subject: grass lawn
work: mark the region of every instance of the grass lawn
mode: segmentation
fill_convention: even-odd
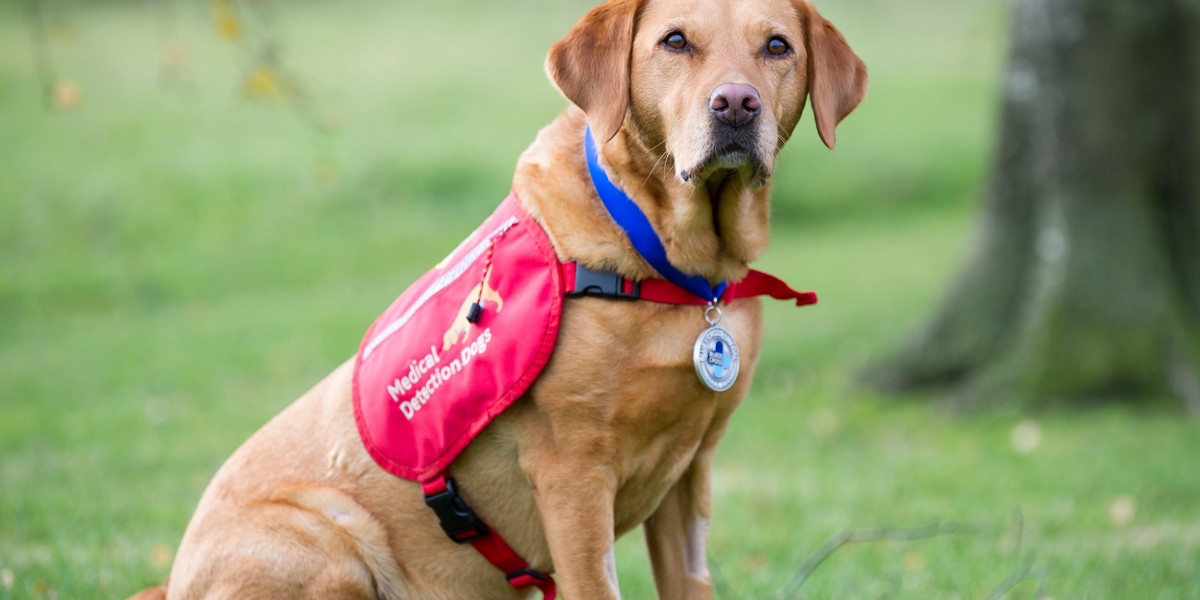
[[[565,104],[540,71],[545,50],[587,9],[584,1],[280,3],[275,11],[243,16],[243,37],[232,42],[216,35],[207,3],[80,3],[46,0],[47,38],[56,76],[78,93],[68,110],[47,110],[40,101],[23,3],[0,4],[0,598],[120,598],[162,579],[200,493],[219,465],[247,436],[353,352],[370,321],[412,280],[456,245],[506,193],[517,154]],[[759,266],[821,294],[821,305],[801,310],[769,304],[766,347],[754,389],[734,420],[716,460],[710,556],[722,598],[775,598],[826,539],[845,530],[965,523],[970,531],[926,539],[852,544],[835,551],[798,589],[803,598],[1036,598],[1042,585],[1050,598],[1198,598],[1200,590],[1200,424],[1155,398],[1022,415],[1003,408],[967,415],[950,414],[936,397],[883,398],[854,386],[855,371],[910,333],[933,307],[969,248],[971,222],[988,161],[1006,25],[1006,5],[1001,0],[817,1],[872,69],[868,102],[839,129],[837,153],[826,152],[807,118],[783,156],[775,187],[772,249]],[[259,85],[257,98],[245,90],[266,35],[273,35],[287,76],[301,82],[310,102]],[[630,535],[617,548],[622,588],[627,599],[654,596],[640,535]]]

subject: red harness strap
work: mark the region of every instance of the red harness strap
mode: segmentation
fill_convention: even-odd
[[[513,587],[519,589],[535,586],[541,591],[545,600],[554,600],[556,596],[556,586],[552,577],[535,570],[503,540],[499,534],[491,530],[474,512],[459,495],[453,479],[440,473],[435,479],[421,484],[426,503],[438,514],[442,528],[453,541],[460,543],[469,543],[493,565],[505,573],[508,583]]]
[[[567,296],[592,296],[621,299],[640,299],[654,302],[681,305],[706,305],[707,301],[666,280],[660,279],[650,279],[639,282],[628,280],[614,273],[593,271],[574,261],[560,263],[563,285]],[[737,298],[766,295],[779,300],[794,300],[797,306],[811,305],[818,301],[814,292],[798,292],[779,279],[766,273],[751,269],[745,278],[728,284],[721,300],[727,303]]]

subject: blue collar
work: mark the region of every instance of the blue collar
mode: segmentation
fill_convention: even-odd
[[[614,220],[626,233],[636,250],[659,274],[672,283],[703,299],[715,302],[724,292],[727,282],[721,282],[714,289],[704,277],[684,274],[671,264],[662,241],[641,209],[619,188],[611,181],[599,163],[598,150],[589,126],[585,134],[585,146],[588,168],[593,185],[607,210]]]

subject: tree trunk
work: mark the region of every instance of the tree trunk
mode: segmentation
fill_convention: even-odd
[[[867,370],[867,380],[892,390],[952,384],[968,392],[964,397],[985,401],[1006,394],[1028,402],[1053,398],[1140,397],[1174,393],[1200,410],[1200,176],[1200,0],[1016,0],[1002,127],[983,219],[972,257],[932,321],[905,348]]]

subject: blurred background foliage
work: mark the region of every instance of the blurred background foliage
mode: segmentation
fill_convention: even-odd
[[[338,3],[260,0],[85,2],[23,0],[0,4],[0,598],[120,598],[162,579],[204,484],[240,442],[354,351],[368,324],[398,293],[477,225],[509,189],[514,162],[536,132],[566,106],[541,72],[545,51],[591,4],[577,0],[393,2],[355,0]],[[723,598],[771,598],[824,540],[842,530],[951,521],[973,523],[973,533],[922,540],[851,545],[836,552],[799,590],[806,598],[1193,598],[1200,592],[1196,561],[1200,547],[1200,477],[1192,466],[1199,426],[1158,400],[1021,414],[1009,407],[958,416],[924,394],[884,399],[854,385],[854,374],[917,328],[962,264],[995,139],[1009,10],[1006,2],[826,0],[817,4],[870,66],[868,101],[839,128],[837,153],[824,150],[807,116],[781,158],[774,189],[772,247],[760,266],[822,296],[822,304],[804,311],[767,306],[768,336],[755,388],[729,430],[716,465],[711,560]],[[650,598],[652,586],[638,535],[630,535],[618,549],[623,591],[630,598]]]

